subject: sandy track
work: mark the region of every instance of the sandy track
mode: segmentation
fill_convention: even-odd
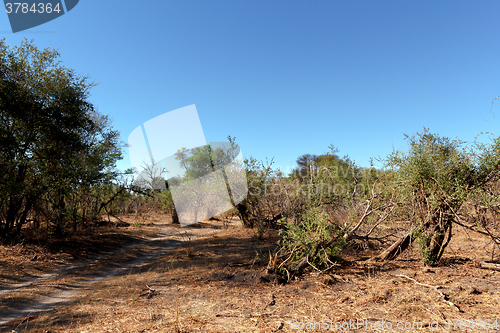
[[[0,295],[1,299],[12,297],[17,291],[21,291],[25,288],[33,288],[37,289],[52,284],[62,277],[70,274],[78,276],[78,273],[102,262],[109,258],[135,250],[147,247],[147,251],[138,255],[135,259],[123,262],[117,267],[111,267],[114,265],[107,265],[95,272],[84,274],[78,278],[72,278],[69,283],[60,284],[48,293],[29,300],[24,299],[24,301],[4,309],[0,309],[0,328],[5,325],[10,326],[11,322],[21,318],[30,317],[36,317],[40,312],[49,311],[77,297],[79,293],[89,289],[92,285],[105,279],[128,273],[131,269],[140,267],[167,251],[177,248],[184,242],[216,232],[220,228],[214,227],[207,227],[194,229],[190,228],[183,229],[164,227],[157,237],[141,241],[116,250],[62,269],[47,273],[34,278],[5,286],[0,289]]]

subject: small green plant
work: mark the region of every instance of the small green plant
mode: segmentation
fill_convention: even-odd
[[[267,229],[266,228],[263,224],[259,224],[255,229],[254,227],[254,234],[253,236],[255,240],[260,241],[262,240],[265,233]]]

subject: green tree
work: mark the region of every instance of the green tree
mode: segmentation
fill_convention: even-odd
[[[234,138],[228,136],[229,143],[214,143],[190,149],[182,148],[175,153],[175,157],[181,167],[185,171],[182,177],[173,177],[168,180],[177,199],[177,204],[183,207],[178,210],[182,216],[193,216],[193,221],[202,216],[212,216],[231,209],[242,200],[242,196],[246,194],[246,181],[244,177],[244,165],[242,161],[236,158],[240,152]]]
[[[293,171],[294,176],[300,179],[305,179],[309,178],[315,166],[315,162],[317,162],[318,156],[313,154],[304,154],[300,156],[299,156],[296,161],[298,167],[295,169]]]
[[[46,208],[45,213],[55,224],[59,232],[70,214],[67,203],[73,192],[82,187],[89,188],[112,178],[115,161],[121,157],[118,145],[118,132],[112,130],[106,117],[97,113],[88,99],[89,93],[94,84],[84,77],[63,66],[57,60],[60,56],[57,51],[49,49],[39,50],[33,42],[23,41],[20,46],[11,48],[6,45],[5,40],[0,40],[0,239],[4,241],[17,236],[28,217],[33,207],[50,207],[51,215]],[[35,205],[40,199],[49,203],[42,205]]]
[[[469,148],[461,140],[454,140],[431,133],[424,127],[424,131],[414,136],[406,136],[410,147],[407,152],[394,151],[388,158],[388,165],[394,173],[395,178],[394,191],[399,194],[400,209],[407,211],[408,217],[414,221],[414,228],[404,239],[400,240],[400,245],[408,246],[410,239],[416,239],[419,244],[424,264],[435,265],[441,257],[452,236],[452,228],[453,222],[457,222],[458,213],[465,203],[473,197],[484,192],[486,184],[499,177],[499,162],[500,142],[498,138],[490,145],[477,145]]]
[[[194,148],[190,150],[183,148],[177,151],[175,155],[179,162],[179,163],[186,171],[184,178],[186,180],[193,180],[206,175],[213,171],[213,166],[212,162],[211,149],[210,145],[206,145]]]

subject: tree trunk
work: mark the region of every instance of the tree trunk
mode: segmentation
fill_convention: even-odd
[[[171,211],[172,223],[173,224],[180,224],[179,218],[176,210],[175,207],[172,207],[170,213]]]
[[[451,237],[451,229],[452,221],[449,219],[439,219],[436,217],[437,221],[433,221],[431,225],[426,229],[431,231],[427,233],[425,245],[427,248],[423,249],[424,263],[432,266],[436,264],[440,260],[445,248],[448,244]],[[448,237],[446,243],[444,242],[447,235]]]
[[[396,258],[403,252],[408,248],[412,241],[412,237],[411,236],[414,231],[417,228],[413,228],[413,229],[398,240],[392,245],[374,258],[376,260],[393,260]]]
[[[252,221],[250,221],[249,214],[246,204],[242,202],[243,203],[239,203],[236,207],[239,213],[240,217],[243,222],[243,225],[248,228],[252,228],[254,226]]]

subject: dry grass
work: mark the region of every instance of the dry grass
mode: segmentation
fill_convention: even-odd
[[[65,238],[59,239],[53,236],[49,235],[45,226],[36,229],[29,225],[22,229],[26,239],[20,244],[9,246],[0,244],[0,286],[19,282],[24,279],[36,276],[62,268],[83,260],[93,258],[97,255],[115,250],[125,245],[135,243],[146,238],[156,236],[163,226],[170,226],[170,216],[155,214],[138,220],[132,215],[121,217],[122,220],[129,222],[129,227],[114,227],[113,223],[106,226],[88,225],[84,230],[80,229]],[[113,217],[110,222],[117,222]]]
[[[469,332],[480,330],[466,326],[466,322],[455,321],[488,319],[492,322],[497,318],[500,305],[500,273],[479,268],[476,262],[489,259],[487,239],[481,236],[467,235],[463,230],[455,229],[455,236],[446,252],[441,265],[433,268],[425,268],[410,251],[393,262],[370,264],[357,260],[367,254],[348,251],[343,255],[347,262],[331,275],[308,274],[303,278],[284,285],[278,283],[265,271],[268,251],[275,246],[276,234],[266,234],[266,241],[257,241],[250,230],[239,228],[225,230],[213,235],[194,240],[120,276],[111,277],[93,285],[91,290],[83,291],[76,300],[36,317],[20,319],[9,327],[19,332],[268,332],[326,331],[321,329],[292,329],[291,322],[321,322],[325,320],[338,325],[359,319],[366,321],[356,331],[377,331],[377,323],[385,322],[384,332],[403,331],[395,328],[397,323],[423,322],[423,328],[404,331],[429,331],[428,323],[438,321],[441,326],[433,332],[451,331],[442,326],[449,320],[452,327],[456,324],[456,331]],[[386,329],[389,322],[393,325],[393,329]]]

